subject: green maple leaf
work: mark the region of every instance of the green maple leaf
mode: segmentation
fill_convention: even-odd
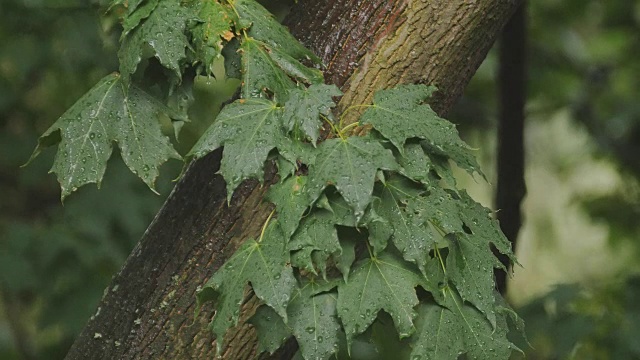
[[[335,226],[333,213],[325,210],[316,209],[301,221],[300,225],[289,241],[287,248],[292,251],[301,250],[295,253],[295,261],[305,269],[315,274],[316,273],[313,262],[319,267],[323,274],[326,268],[325,264],[330,255],[336,253],[340,253],[342,249],[340,244]]]
[[[283,118],[283,122],[286,128],[290,131],[295,129],[299,129],[306,134],[315,146],[322,123],[320,115],[330,116],[331,108],[336,107],[332,97],[343,95],[335,85],[315,84],[305,89],[294,89],[290,91],[288,100],[285,105],[285,112]]]
[[[286,310],[296,283],[289,261],[289,256],[285,248],[285,237],[282,233],[276,221],[272,221],[265,230],[261,240],[248,239],[222,267],[218,269],[198,294],[198,304],[213,300],[216,304],[217,313],[210,325],[217,337],[218,353],[222,350],[224,333],[232,326],[238,325],[239,311],[244,295],[245,286],[250,283],[255,294],[286,321],[287,317]]]
[[[347,283],[338,286],[338,313],[343,323],[346,335],[349,342],[357,335],[365,331],[376,318],[379,311],[384,309],[392,318],[396,328],[401,337],[406,337],[415,332],[414,319],[416,315],[414,308],[418,303],[415,287],[422,283],[421,275],[409,267],[407,263],[389,253],[383,253],[379,257],[367,259],[357,264],[351,273]]]
[[[274,102],[261,99],[242,99],[224,107],[213,124],[208,128],[192,149],[188,156],[199,158],[224,145],[223,156],[221,162],[220,171],[227,184],[228,199],[230,199],[236,187],[245,179],[256,178],[262,181],[264,164],[270,151],[289,140],[286,136],[281,120],[282,110]]]
[[[386,138],[390,140],[400,153],[404,153],[404,145],[407,139],[416,138],[424,139],[432,152],[450,158],[470,173],[477,172],[481,173],[478,165],[468,146],[461,140],[454,125],[446,120],[441,118],[427,105],[423,104],[435,90],[435,88],[423,85],[401,85],[392,89],[386,90],[380,90],[375,93],[373,105],[365,111],[360,120],[361,124],[370,124]]]
[[[485,316],[471,306],[466,304],[449,289],[445,289],[445,299],[446,307],[433,304],[424,304],[419,307],[419,317],[416,322],[419,329],[418,335],[413,344],[411,358],[442,360],[457,360],[461,353],[465,353],[469,359],[509,359],[512,351],[518,349],[506,338],[507,326],[505,315],[500,314],[498,320],[500,325],[496,330],[486,321]]]
[[[314,164],[310,166],[306,190],[312,201],[316,200],[328,185],[333,185],[342,195],[349,206],[353,208],[355,217],[358,221],[364,214],[365,209],[371,201],[371,196],[376,174],[379,169],[388,170],[397,170],[397,164],[391,152],[383,147],[379,142],[368,136],[364,137],[353,136],[344,139],[340,138],[329,139],[321,143],[318,147],[318,154]]]
[[[131,11],[129,15],[124,18],[122,23],[123,31],[121,35],[121,41],[132,30],[139,25],[139,23],[148,17],[153,11],[157,7],[159,0],[147,0],[143,5],[138,8],[133,9],[136,11]],[[131,8],[128,9],[131,10]]]
[[[338,295],[334,292],[318,292],[325,291],[326,287],[311,280],[294,294],[288,308],[289,320],[288,324],[299,345],[302,354],[305,359],[327,359],[337,351],[341,326],[338,321],[336,308]]]
[[[333,255],[335,262],[335,264],[338,269],[343,274],[343,278],[345,282],[347,282],[351,269],[351,267],[356,257],[355,250],[356,240],[353,238],[341,238],[340,243],[341,249],[339,253],[334,253]]]
[[[429,156],[425,152],[422,147],[421,144],[413,142],[407,142],[404,146],[404,151],[401,155],[397,156],[399,164],[401,168],[399,172],[412,180],[427,184],[433,181],[430,173],[434,168],[435,166]]]
[[[258,341],[258,354],[265,352],[272,354],[281,347],[288,338],[292,335],[291,330],[279,315],[270,307],[262,304],[256,311],[249,321],[256,329]],[[291,319],[289,314],[289,321]]]
[[[80,186],[90,183],[100,184],[106,169],[107,161],[111,157],[113,141],[118,144],[122,158],[132,172],[136,173],[152,190],[159,172],[158,167],[169,158],[181,158],[172,146],[168,137],[163,135],[157,117],[161,113],[171,115],[170,110],[142,90],[133,85],[126,87],[118,74],[112,74],[105,77],[72,106],[40,137],[39,143],[31,158],[35,158],[43,148],[60,143],[51,171],[56,174],[62,190],[61,195],[63,199]]]
[[[250,321],[257,328],[259,347],[257,352],[267,351],[271,354],[280,347],[289,336],[293,335],[296,339],[302,355],[305,359],[327,359],[337,351],[341,333],[341,327],[338,321],[336,308],[337,296],[335,292],[326,292],[335,287],[335,283],[319,283],[313,280],[308,282],[295,291],[287,309],[289,323],[285,324],[281,317],[272,309],[266,306],[260,306]]]
[[[306,183],[307,178],[303,176],[294,176],[286,179],[282,182],[272,185],[266,195],[266,199],[275,204],[278,218],[283,231],[286,236],[290,237],[297,229],[303,214],[310,204],[307,197],[302,191]]]
[[[427,260],[427,255],[435,243],[435,237],[432,230],[427,224],[428,217],[420,216],[424,213],[419,210],[422,206],[431,206],[419,197],[424,190],[419,185],[401,177],[396,176],[389,179],[384,183],[378,186],[375,193],[379,200],[374,202],[373,208],[390,226],[393,230],[391,237],[394,244],[402,253],[404,258],[417,264],[422,273],[425,273],[424,267]],[[374,225],[370,230],[372,237],[379,236],[378,232],[388,230],[387,226],[379,230]],[[420,201],[421,206],[415,207],[410,204],[415,201]],[[382,249],[382,244],[377,247]]]
[[[295,78],[307,83],[319,83],[323,81],[322,73],[318,70],[307,67],[291,57],[275,49],[260,41],[250,37],[244,38],[240,47],[242,70],[242,96],[245,98],[269,96],[271,92],[275,99],[282,103],[286,101],[290,90],[295,89],[297,85],[291,78]]]
[[[201,62],[205,71],[210,76],[213,72],[213,64],[214,60],[221,56],[223,47],[223,37],[230,37],[234,36],[231,30],[233,19],[231,11],[227,6],[215,1],[201,1],[197,3],[198,21],[190,28],[196,59]]]
[[[236,25],[241,29],[246,24],[250,24],[247,31],[248,36],[267,44],[272,48],[290,56],[295,59],[302,60],[307,58],[319,63],[320,59],[307,49],[291,35],[289,31],[274,18],[273,15],[255,0],[232,0],[231,4],[237,12],[241,23]]]
[[[272,92],[276,100],[286,98],[286,94],[290,89],[295,88],[296,84],[292,81],[284,71],[274,64],[264,46],[258,41],[252,38],[245,38],[240,46],[242,70],[242,98],[264,97],[266,89]]]
[[[283,105],[287,98],[287,91],[296,87],[296,83],[291,78],[310,84],[323,83],[323,75],[319,70],[303,65],[299,60],[312,59],[316,61],[320,60],[295,39],[286,28],[279,24],[267,10],[254,0],[235,0],[230,3],[238,15],[236,22],[236,29],[246,29],[246,34],[240,47],[242,68],[242,94],[244,98],[272,96]]]
[[[164,67],[174,72],[177,78],[181,79],[182,75],[180,62],[185,58],[185,50],[189,44],[185,31],[187,20],[194,17],[193,13],[176,1],[161,1],[144,22],[131,31],[123,40],[118,55],[120,62],[120,70],[125,81],[128,82],[129,76],[134,73],[143,56],[144,50],[148,45],[153,51],[155,56]]]

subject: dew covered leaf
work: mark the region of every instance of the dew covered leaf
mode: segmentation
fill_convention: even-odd
[[[233,20],[231,12],[233,11],[226,6],[216,1],[199,1],[197,4],[197,21],[190,27],[190,31],[196,59],[202,63],[204,70],[207,75],[212,75],[213,71],[213,64],[214,60],[221,56],[223,47],[223,39],[229,41],[235,36],[231,30]]]
[[[469,359],[509,359],[512,351],[517,348],[508,341],[506,334],[508,328],[504,314],[498,314],[499,327],[495,330],[487,321],[484,315],[473,307],[464,303],[451,289],[446,289],[444,298],[446,307],[433,304],[425,304],[418,307],[419,316],[416,322],[418,327],[418,335],[412,345],[413,349],[410,358],[430,359],[437,360],[458,359],[461,353],[466,354]]]
[[[256,329],[258,341],[258,354],[265,352],[272,354],[281,347],[284,343],[292,334],[290,328],[286,325],[281,317],[270,307],[265,305],[261,305],[249,321]]]
[[[228,199],[232,197],[233,192],[242,181],[250,178],[263,179],[264,165],[270,151],[282,144],[290,141],[286,136],[281,121],[282,110],[274,102],[262,99],[241,99],[224,107],[214,122],[206,131],[190,151],[188,156],[199,158],[224,145],[223,156],[221,162],[220,171],[227,184]]]
[[[157,7],[159,0],[148,0],[141,6],[133,11],[123,19],[122,24],[123,30],[121,36],[121,40],[132,30],[139,25],[139,23],[148,17],[153,11]]]
[[[238,323],[240,311],[246,285],[250,283],[255,294],[287,322],[286,309],[296,284],[292,269],[289,263],[289,256],[285,248],[285,237],[282,233],[276,220],[272,220],[266,229],[262,240],[248,239],[221,268],[217,270],[198,294],[198,305],[211,300],[215,302],[217,311],[210,325],[217,337],[218,353],[223,348],[222,340],[227,330]]]
[[[412,180],[427,184],[431,181],[430,171],[434,169],[434,165],[433,162],[423,149],[420,143],[408,142],[404,146],[404,152],[400,155],[397,156],[399,164],[401,168],[399,172]]]
[[[319,58],[309,50],[304,47],[296,38],[291,35],[289,31],[274,18],[273,15],[255,0],[235,0],[231,2],[238,14],[241,24],[237,25],[242,28],[244,24],[250,24],[247,32],[248,36],[256,39],[269,45],[270,47],[275,48],[295,59],[302,60],[307,58],[319,63]]]
[[[246,99],[251,98],[268,96],[267,90],[273,94],[275,100],[283,100],[290,89],[295,88],[296,84],[290,79],[284,71],[274,64],[265,47],[257,40],[250,38],[245,38],[240,46],[242,70],[242,97]]]
[[[276,205],[277,217],[284,233],[288,238],[296,231],[303,214],[310,204],[306,195],[301,191],[306,184],[307,178],[303,176],[292,176],[279,183],[272,185],[265,198]]]
[[[33,154],[32,159],[45,147],[60,144],[51,171],[56,174],[62,190],[61,195],[63,199],[80,186],[90,183],[100,184],[112,151],[112,142],[117,142],[123,159],[131,171],[136,174],[152,189],[159,172],[158,167],[170,158],[181,158],[170,143],[169,138],[162,134],[158,116],[163,113],[171,116],[170,110],[142,90],[131,84],[127,90],[118,74],[112,74],[103,78],[56,121],[41,137],[38,145]]]
[[[305,89],[294,89],[290,91],[289,98],[285,105],[285,112],[283,118],[283,122],[287,130],[291,131],[297,128],[303,132],[312,142],[315,145],[320,133],[322,121],[319,115],[330,116],[331,108],[336,107],[332,97],[339,96],[343,93],[334,85],[314,84]]]
[[[335,226],[334,217],[330,211],[319,209],[315,209],[301,221],[300,225],[289,241],[287,248],[292,251],[301,250],[296,253],[296,262],[301,265],[305,270],[316,273],[313,263],[324,273],[326,261],[331,254],[338,253],[342,251]]]
[[[383,310],[391,316],[401,337],[409,336],[415,332],[414,319],[416,315],[414,308],[418,303],[415,287],[422,283],[421,275],[409,267],[409,264],[389,253],[385,252],[377,258],[369,258],[358,263],[350,275],[347,283],[338,286],[338,313],[341,319],[349,342],[357,335],[365,331],[376,318],[379,311]]]
[[[143,56],[146,47],[150,47],[153,51],[155,56],[164,67],[172,71],[178,80],[182,78],[181,61],[185,59],[185,50],[188,45],[188,40],[185,34],[186,21],[195,17],[191,10],[182,6],[176,1],[161,1],[144,22],[124,37],[118,55],[120,62],[120,70],[125,82],[129,82],[129,76],[134,73]]]
[[[435,242],[434,234],[427,224],[427,218],[420,216],[424,213],[412,209],[410,202],[417,198],[422,190],[413,183],[400,177],[394,177],[376,187],[376,194],[379,200],[374,202],[373,208],[382,218],[386,220],[393,230],[391,237],[394,244],[402,253],[404,258],[417,264],[420,270],[424,273],[424,266],[426,262],[428,253]]]
[[[390,140],[400,153],[404,153],[404,145],[407,139],[416,138],[424,139],[431,152],[450,158],[469,173],[480,172],[479,166],[469,148],[460,138],[454,125],[448,121],[439,117],[429,106],[424,103],[436,89],[425,85],[401,85],[391,89],[377,91],[374,95],[373,105],[366,110],[360,119],[361,124],[370,124],[386,138]]]
[[[397,170],[397,164],[390,150],[386,149],[377,141],[368,136],[364,137],[353,136],[344,139],[335,138],[324,141],[318,147],[318,153],[315,163],[310,166],[306,192],[314,202],[328,185],[333,185],[343,197],[348,205],[353,209],[357,220],[364,216],[364,211],[371,201],[371,196],[376,174],[379,169],[390,170]]]
[[[288,324],[291,328],[305,359],[327,359],[337,351],[340,332],[341,327],[337,318],[337,292],[324,292],[326,287],[311,280],[294,293],[288,308],[289,320]]]

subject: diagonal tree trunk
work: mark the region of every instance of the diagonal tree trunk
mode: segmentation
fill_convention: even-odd
[[[272,207],[262,200],[267,185],[274,180],[274,174],[267,173],[264,187],[253,181],[243,183],[227,207],[224,182],[220,176],[215,174],[218,169],[221,151],[216,152],[192,164],[108,288],[95,313],[67,355],[67,359],[196,359],[215,358],[215,340],[206,327],[215,312],[211,305],[205,306],[199,317],[194,319],[195,293],[247,237],[255,237]],[[511,0],[300,0],[290,14],[288,24],[294,34],[320,55],[328,66],[325,78],[341,87],[345,93],[341,105],[366,102],[372,95],[374,89],[388,87],[401,83],[423,82],[439,86],[440,91],[432,106],[441,114],[445,113],[461,93],[519,2]],[[242,313],[240,325],[231,331],[225,342],[229,346],[223,355],[224,359],[250,359],[257,358],[255,332],[245,321],[259,302],[248,293]],[[271,358],[288,359],[292,355],[281,353]]]

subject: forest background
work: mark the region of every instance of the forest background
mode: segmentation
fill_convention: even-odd
[[[529,359],[584,358],[615,359],[640,357],[640,285],[638,256],[640,252],[640,123],[640,1],[542,0],[527,3],[527,89],[525,139],[527,196],[522,204],[524,220],[518,239],[517,254],[521,264],[508,284],[508,299],[525,320],[530,342]],[[166,198],[181,167],[177,161],[164,166],[158,186],[159,196],[154,194],[115,157],[111,161],[102,188],[84,187],[61,204],[58,185],[53,175],[47,175],[55,151],[48,150],[27,168],[19,168],[29,157],[40,134],[101,77],[117,69],[117,53],[120,28],[116,16],[105,12],[107,0],[2,0],[0,10],[0,359],[61,359],[94,310],[104,290]],[[448,118],[458,125],[463,139],[473,146],[490,180],[489,185],[460,174],[461,185],[487,207],[494,208],[498,104],[498,47],[497,43]],[[201,77],[194,83],[194,106],[189,110],[192,121],[183,130],[178,148],[183,154],[209,125],[223,100],[233,91],[233,83]],[[287,1],[263,2],[277,12],[286,11]]]

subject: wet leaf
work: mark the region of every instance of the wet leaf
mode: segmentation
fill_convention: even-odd
[[[113,141],[118,144],[123,159],[131,171],[138,175],[152,190],[159,171],[159,166],[170,158],[181,158],[170,143],[169,138],[162,134],[157,116],[162,113],[170,115],[171,111],[145,92],[133,85],[127,89],[118,74],[112,74],[105,77],[59,118],[41,137],[32,157],[37,156],[44,147],[60,144],[51,171],[57,174],[61,187],[63,199],[80,186],[90,183],[100,184],[106,169],[107,161],[111,157]]]

